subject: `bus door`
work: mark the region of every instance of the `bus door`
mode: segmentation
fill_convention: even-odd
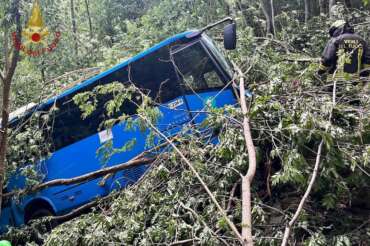
[[[210,52],[202,42],[198,41],[197,42],[178,50],[173,53],[173,57],[177,72],[179,74],[182,86],[185,93],[185,98],[195,124],[201,124],[206,119],[209,108],[218,108],[227,105],[233,105],[237,103],[233,90],[231,85],[227,85],[227,77],[224,72],[219,67],[223,67],[211,57]],[[219,58],[225,59],[220,54]]]

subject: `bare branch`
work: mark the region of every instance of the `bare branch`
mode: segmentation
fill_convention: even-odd
[[[285,229],[283,240],[281,246],[285,246],[287,245],[290,234],[291,229],[294,224],[298,218],[309,195],[315,182],[318,173],[322,149],[324,141],[322,139],[319,145],[315,164],[313,173],[309,184],[304,195],[301,200],[297,209],[293,217],[288,224]]]
[[[52,222],[55,221],[59,223],[61,223],[76,217],[77,216],[85,212],[89,209],[93,207],[95,207],[100,203],[107,201],[116,197],[120,194],[118,193],[113,193],[113,195],[111,194],[105,197],[101,198],[94,199],[94,200],[81,206],[74,209],[70,212],[66,214],[58,216],[54,216],[50,217],[50,221]]]
[[[229,212],[231,208],[234,196],[235,196],[235,192],[239,182],[240,181],[236,182],[233,186],[231,191],[230,194],[227,207],[226,210],[226,212]]]
[[[74,178],[68,179],[57,179],[37,185],[28,189],[23,190],[19,191],[15,191],[3,194],[3,197],[8,197],[16,195],[23,195],[36,192],[52,186],[67,185],[79,183],[86,181],[92,180],[106,175],[112,173],[139,166],[152,163],[154,160],[154,158],[147,158],[142,154],[127,162],[111,167],[106,168],[93,172],[82,175]]]
[[[98,199],[96,199],[79,207],[64,215],[59,216],[55,216],[51,217],[51,221],[63,222],[71,219],[77,216],[91,208],[96,206],[100,200]]]
[[[183,240],[171,243],[170,246],[181,245],[188,245],[186,244],[193,243],[191,244],[195,245],[195,242],[199,242],[200,240],[201,239],[193,238],[195,239],[191,239]]]
[[[317,153],[316,158],[315,164],[311,179],[304,195],[301,200],[297,209],[293,217],[289,222],[285,229],[283,240],[281,246],[285,246],[287,245],[291,230],[294,224],[298,218],[309,195],[312,189],[318,174],[322,149],[324,142],[323,138],[319,145]],[[336,102],[336,92],[337,82],[335,79],[334,82],[332,94],[332,107],[329,116],[329,122],[331,122],[334,108],[335,108]],[[329,130],[329,126],[328,125],[325,131],[327,132]],[[337,71],[335,71],[333,75],[333,79],[334,78]]]

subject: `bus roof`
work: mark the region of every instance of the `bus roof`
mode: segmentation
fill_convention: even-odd
[[[49,99],[45,102],[41,104],[36,108],[40,109],[49,106],[57,100],[69,95],[83,88],[92,84],[105,76],[115,72],[122,68],[126,67],[127,65],[156,51],[163,47],[168,45],[172,43],[187,37],[188,35],[197,33],[197,31],[187,31],[182,33],[181,33],[171,37],[136,55],[113,67],[93,77],[88,79],[81,83],[73,87],[68,89],[60,94],[53,97]]]

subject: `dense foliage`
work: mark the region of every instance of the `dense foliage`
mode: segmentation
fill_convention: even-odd
[[[227,54],[246,72],[248,84],[254,95],[250,103],[250,114],[253,134],[258,156],[258,170],[253,186],[253,232],[257,245],[279,245],[285,225],[297,207],[313,170],[318,145],[323,139],[324,145],[318,180],[291,237],[291,242],[301,245],[366,245],[370,237],[369,225],[370,193],[369,181],[370,143],[370,93],[360,85],[337,83],[336,104],[333,108],[333,87],[313,75],[318,66],[314,58],[319,56],[327,40],[326,29],[332,21],[326,13],[311,5],[311,17],[305,24],[302,1],[275,1],[276,36],[264,36],[266,21],[259,2],[244,0],[240,1],[162,0],[99,1],[95,0],[74,1],[76,32],[71,29],[72,17],[69,1],[43,1],[47,26],[62,31],[63,40],[53,54],[37,58],[22,57],[18,67],[13,90],[14,108],[59,92],[73,82],[89,76],[99,69],[105,69],[171,35],[188,29],[202,27],[227,15],[236,16],[239,28],[237,50]],[[174,245],[178,244],[233,245],[238,242],[198,181],[175,152],[170,152],[159,157],[151,167],[149,172],[138,184],[112,196],[91,212],[59,226],[49,234],[40,233],[38,226],[12,230],[7,236],[15,242],[38,242],[42,239],[46,245]],[[230,107],[225,109],[208,109],[211,113],[207,123],[220,131],[220,143],[215,145],[191,135],[178,139],[180,149],[191,162],[237,226],[241,227],[240,174],[246,174],[248,159],[241,127],[242,115],[239,109]],[[9,154],[15,159],[22,158],[22,163],[40,155],[41,133],[31,129],[21,135],[13,134]],[[346,18],[356,25],[356,30],[368,39],[370,35],[369,25],[370,17],[360,1],[345,1],[347,5],[337,4],[331,12],[332,18]],[[76,100],[80,103],[91,99],[95,95],[81,95]],[[215,30],[209,34],[218,41],[221,36],[221,31]],[[23,1],[22,10],[29,11],[32,1]],[[9,158],[9,171],[14,170],[17,164]],[[30,155],[16,153],[21,149],[30,149]],[[69,71],[77,72],[55,79]],[[89,112],[95,108],[84,108]],[[31,141],[28,145],[24,139]]]

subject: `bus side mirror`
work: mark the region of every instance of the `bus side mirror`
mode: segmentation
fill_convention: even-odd
[[[236,47],[237,39],[236,28],[236,24],[234,21],[233,23],[226,25],[224,29],[224,48],[227,50],[234,50]]]

